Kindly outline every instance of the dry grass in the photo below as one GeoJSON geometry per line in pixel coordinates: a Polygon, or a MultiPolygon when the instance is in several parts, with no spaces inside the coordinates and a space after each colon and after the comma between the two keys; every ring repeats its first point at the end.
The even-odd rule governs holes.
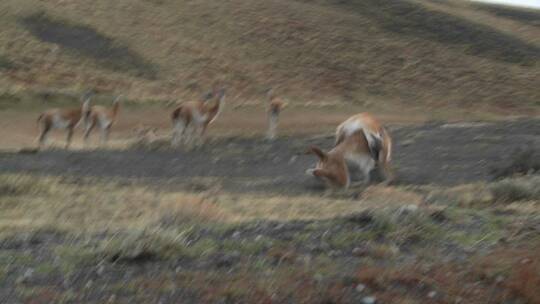
{"type": "Polygon", "coordinates": [[[296,220],[329,219],[374,208],[388,208],[393,211],[404,204],[399,202],[397,197],[411,196],[408,204],[419,204],[417,195],[399,189],[372,188],[366,197],[356,201],[349,193],[338,193],[324,197],[309,195],[290,197],[275,195],[229,194],[212,187],[204,192],[165,192],[135,184],[121,185],[113,181],[94,181],[90,178],[79,181],[64,180],[56,177],[40,177],[28,175],[5,174],[0,176],[2,183],[0,190],[0,205],[3,209],[0,230],[13,230],[53,225],[60,229],[80,233],[97,233],[101,231],[141,230],[165,223],[187,223],[210,224],[214,222],[235,223],[263,220],[290,221],[296,220]]]}
{"type": "Polygon", "coordinates": [[[480,107],[531,114],[537,105],[538,93],[534,85],[538,79],[538,44],[532,37],[538,37],[538,27],[515,21],[508,23],[495,16],[482,15],[481,23],[466,14],[468,7],[452,9],[432,6],[431,2],[367,1],[360,3],[321,1],[250,1],[238,0],[226,2],[200,1],[95,1],[91,4],[81,0],[69,1],[6,0],[0,4],[0,8],[4,13],[0,22],[2,45],[0,55],[4,60],[0,82],[12,93],[53,88],[79,91],[90,86],[104,92],[120,92],[135,99],[148,100],[167,100],[197,97],[213,83],[224,83],[230,88],[229,99],[232,103],[261,100],[262,92],[270,85],[279,86],[279,91],[295,102],[355,103],[367,108],[384,108],[430,106],[434,111],[465,106],[480,107]],[[512,35],[517,27],[520,34],[512,35]]]}
{"type": "Polygon", "coordinates": [[[95,233],[102,231],[142,230],[163,224],[186,223],[242,223],[258,220],[285,221],[330,219],[377,209],[384,218],[396,213],[396,224],[404,224],[401,213],[418,215],[404,218],[414,221],[417,216],[421,223],[422,212],[417,214],[414,210],[424,210],[428,213],[446,206],[457,208],[496,207],[498,202],[503,202],[510,209],[522,200],[523,211],[533,208],[539,199],[537,195],[529,195],[537,189],[538,177],[534,176],[506,180],[487,185],[483,184],[467,185],[446,189],[423,187],[398,188],[394,187],[371,186],[357,196],[357,189],[330,193],[323,196],[313,195],[286,196],[262,194],[232,194],[221,191],[218,186],[207,187],[203,192],[170,192],[139,185],[135,182],[130,184],[120,184],[111,180],[95,180],[91,179],[73,180],[56,177],[42,177],[14,174],[1,174],[0,203],[2,214],[1,229],[21,229],[52,225],[71,231],[95,233]],[[512,190],[525,188],[517,194],[513,191],[506,191],[508,185],[512,185],[512,190]]]}
{"type": "MultiPolygon", "coordinates": [[[[538,207],[535,201],[498,204],[494,199],[478,204],[472,198],[456,204],[461,198],[449,195],[479,189],[478,184],[447,190],[446,196],[426,196],[426,189],[373,186],[366,189],[360,197],[353,199],[351,193],[334,193],[323,196],[310,195],[287,197],[276,195],[232,194],[210,187],[203,191],[170,192],[133,183],[120,183],[109,180],[79,179],[2,174],[0,178],[0,244],[10,249],[0,255],[0,275],[12,273],[11,267],[24,271],[30,266],[50,275],[58,272],[67,277],[73,274],[93,273],[100,264],[112,273],[135,270],[141,272],[110,280],[105,269],[104,281],[96,277],[96,286],[105,286],[94,295],[109,297],[120,289],[131,299],[146,301],[171,293],[179,288],[190,290],[199,302],[261,302],[347,303],[372,294],[380,301],[391,303],[415,303],[429,300],[436,303],[453,303],[460,300],[469,303],[480,303],[519,299],[533,303],[539,299],[537,288],[539,260],[535,254],[538,249],[538,207]],[[14,247],[35,243],[44,257],[30,254],[25,259],[14,247]],[[358,282],[367,286],[361,295],[355,289],[358,282]],[[48,262],[47,251],[53,251],[56,263],[48,262]]],[[[24,289],[26,299],[34,299],[42,294],[38,289],[24,289]]],[[[54,299],[63,299],[69,295],[61,291],[54,299]]],[[[488,191],[492,185],[484,185],[483,191],[488,191]]],[[[428,189],[432,193],[443,190],[428,189]]],[[[51,292],[60,291],[51,286],[51,292]]]]}
{"type": "Polygon", "coordinates": [[[79,185],[53,177],[39,177],[24,175],[2,175],[2,184],[1,205],[3,210],[0,230],[6,231],[13,230],[24,230],[42,227],[54,226],[59,229],[77,233],[97,233],[101,231],[116,231],[122,229],[131,229],[140,230],[157,223],[166,216],[178,216],[186,220],[203,222],[208,221],[219,220],[222,216],[218,211],[203,200],[200,195],[187,193],[177,194],[161,194],[141,186],[120,186],[114,182],[79,185]]]}
{"type": "Polygon", "coordinates": [[[418,301],[428,301],[430,292],[436,292],[429,302],[440,303],[453,303],[464,300],[468,303],[500,303],[517,297],[524,300],[528,303],[537,303],[540,298],[540,293],[536,287],[540,281],[538,258],[535,254],[537,247],[525,245],[520,248],[500,248],[487,255],[477,255],[467,262],[429,265],[413,264],[399,267],[369,266],[360,268],[358,275],[358,280],[373,289],[381,301],[396,303],[414,303],[418,301]]]}
{"type": "Polygon", "coordinates": [[[490,183],[479,183],[468,185],[463,185],[449,188],[425,187],[420,187],[416,189],[425,194],[426,202],[437,204],[454,204],[463,207],[471,207],[477,206],[482,207],[492,206],[497,203],[504,203],[508,204],[518,202],[526,203],[527,202],[538,203],[540,199],[538,190],[540,185],[540,177],[537,175],[526,175],[513,178],[508,178],[490,183]]]}

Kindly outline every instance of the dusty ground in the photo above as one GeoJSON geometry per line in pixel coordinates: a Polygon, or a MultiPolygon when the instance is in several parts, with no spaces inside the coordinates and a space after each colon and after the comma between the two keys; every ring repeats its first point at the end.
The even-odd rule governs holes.
{"type": "MultiPolygon", "coordinates": [[[[334,142],[332,136],[284,136],[272,142],[254,138],[224,137],[212,140],[205,146],[194,151],[173,150],[166,141],[159,141],[151,145],[120,150],[68,151],[62,150],[52,150],[31,154],[4,153],[0,157],[0,164],[4,172],[18,173],[22,172],[44,175],[63,175],[137,179],[156,184],[168,184],[178,188],[198,186],[194,178],[220,186],[225,190],[238,192],[259,191],[288,194],[303,193],[316,186],[315,181],[304,174],[305,170],[314,165],[316,158],[302,153],[311,145],[317,145],[329,150],[334,142]]],[[[431,184],[449,186],[489,180],[493,169],[506,165],[516,149],[530,147],[540,149],[540,120],[527,119],[513,122],[481,123],[431,123],[418,126],[397,127],[392,130],[392,135],[395,139],[394,162],[398,177],[397,183],[410,185],[431,184]]]]}
{"type": "MultiPolygon", "coordinates": [[[[79,142],[69,151],[52,147],[36,153],[22,153],[16,149],[30,147],[35,130],[26,123],[35,113],[11,115],[5,113],[1,139],[8,144],[0,155],[0,303],[314,303],[363,303],[373,297],[380,303],[535,303],[540,300],[540,261],[537,254],[540,245],[539,176],[533,175],[493,182],[493,169],[505,167],[516,160],[515,149],[531,151],[529,161],[534,161],[540,148],[540,121],[532,118],[478,123],[430,122],[423,116],[382,116],[388,123],[395,143],[394,164],[398,179],[392,187],[377,186],[324,195],[319,183],[303,172],[315,163],[315,157],[302,154],[313,143],[329,150],[333,142],[332,129],[347,115],[345,111],[303,116],[293,110],[283,124],[282,135],[272,143],[259,138],[264,128],[259,116],[236,116],[229,112],[211,130],[209,143],[199,149],[191,151],[170,148],[167,123],[160,120],[167,111],[146,109],[144,114],[128,109],[116,127],[112,143],[107,149],[83,148],[79,142]],[[153,142],[136,141],[132,131],[138,124],[157,127],[159,137],[153,142]],[[325,118],[321,124],[313,128],[313,117],[325,118]]],[[[53,144],[63,144],[59,133],[53,144]]]]}

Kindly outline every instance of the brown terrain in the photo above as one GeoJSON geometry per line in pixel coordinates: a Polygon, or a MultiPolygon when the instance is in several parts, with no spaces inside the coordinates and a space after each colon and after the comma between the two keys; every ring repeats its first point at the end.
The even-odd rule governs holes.
{"type": "Polygon", "coordinates": [[[540,11],[449,0],[275,1],[71,0],[5,0],[0,2],[0,303],[540,303],[540,118],[540,11]],[[331,149],[335,127],[350,115],[368,110],[385,122],[394,140],[393,164],[397,179],[387,186],[375,183],[332,192],[304,172],[317,160],[304,152],[312,144],[331,149]],[[79,108],[81,96],[90,89],[96,93],[92,103],[109,106],[117,94],[125,97],[109,143],[100,147],[96,131],[89,146],[82,145],[82,127],[76,130],[73,148],[63,149],[65,133],[56,130],[49,146],[36,150],[37,117],[45,108],[79,108]],[[199,98],[214,86],[228,89],[224,113],[210,126],[208,143],[197,149],[171,148],[171,112],[175,104],[199,98]],[[276,140],[263,140],[266,128],[265,93],[270,86],[289,104],[282,114],[276,140]]]}

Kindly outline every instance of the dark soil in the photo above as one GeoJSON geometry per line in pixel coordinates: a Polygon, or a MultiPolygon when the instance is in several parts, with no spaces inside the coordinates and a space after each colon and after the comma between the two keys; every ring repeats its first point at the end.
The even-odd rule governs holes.
{"type": "MultiPolygon", "coordinates": [[[[295,194],[321,190],[320,184],[304,172],[316,162],[315,156],[303,154],[309,145],[317,145],[329,150],[333,143],[333,137],[284,137],[272,142],[257,139],[237,138],[214,139],[203,147],[193,151],[173,150],[165,143],[156,149],[144,148],[121,150],[70,151],[56,150],[43,151],[36,154],[22,154],[8,153],[0,154],[0,167],[3,172],[24,172],[36,174],[81,177],[119,178],[160,185],[167,185],[177,188],[197,189],[208,187],[208,182],[221,185],[224,190],[237,192],[256,191],[295,194]]],[[[521,121],[466,125],[435,123],[416,126],[394,128],[391,132],[394,139],[393,161],[399,184],[423,184],[452,185],[491,180],[494,169],[507,166],[512,162],[516,149],[540,150],[540,120],[522,120],[521,121]]]]}
{"type": "Polygon", "coordinates": [[[114,70],[128,71],[133,70],[137,71],[140,75],[151,79],[155,78],[156,74],[155,67],[145,59],[117,41],[98,32],[94,29],[82,24],[77,24],[67,20],[55,19],[42,12],[22,18],[20,21],[26,29],[39,39],[46,42],[55,44],[78,55],[94,59],[100,64],[106,68],[114,70]]]}

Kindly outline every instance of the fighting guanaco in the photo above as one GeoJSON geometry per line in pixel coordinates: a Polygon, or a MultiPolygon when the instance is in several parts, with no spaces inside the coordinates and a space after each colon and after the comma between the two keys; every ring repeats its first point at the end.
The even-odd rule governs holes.
{"type": "Polygon", "coordinates": [[[268,107],[267,111],[268,115],[268,122],[267,139],[271,140],[275,138],[279,120],[279,116],[282,110],[286,107],[286,103],[280,98],[274,96],[274,90],[270,89],[267,94],[268,102],[268,107]]]}
{"type": "Polygon", "coordinates": [[[212,94],[208,94],[203,100],[184,102],[173,111],[171,116],[173,125],[172,145],[177,147],[185,136],[184,143],[189,146],[194,140],[198,140],[199,144],[202,144],[205,140],[206,131],[209,125],[214,122],[221,112],[223,110],[225,97],[225,89],[221,88],[216,94],[215,90],[212,94]],[[218,100],[210,101],[214,98],[218,100]]]}
{"type": "Polygon", "coordinates": [[[46,143],[49,132],[55,129],[66,130],[67,134],[65,148],[68,149],[71,143],[74,130],[84,119],[90,108],[90,101],[93,94],[91,93],[86,93],[81,97],[82,105],[81,107],[73,109],[60,109],[56,108],[47,110],[40,114],[37,120],[40,129],[40,133],[38,137],[39,147],[42,147],[46,143]]]}
{"type": "Polygon", "coordinates": [[[392,141],[390,136],[386,130],[375,117],[368,113],[361,113],[351,117],[339,125],[336,131],[336,140],[334,148],[328,152],[323,152],[320,148],[313,146],[309,148],[308,152],[316,155],[319,159],[315,168],[306,170],[306,173],[322,179],[329,187],[339,187],[348,188],[351,183],[351,170],[354,166],[364,174],[364,183],[368,184],[370,181],[370,173],[377,165],[386,178],[386,182],[390,182],[393,177],[390,166],[392,149],[392,141]]]}
{"type": "Polygon", "coordinates": [[[88,144],[89,136],[92,131],[96,126],[100,129],[101,137],[101,145],[105,144],[108,140],[111,128],[116,121],[120,108],[121,96],[117,96],[114,100],[111,108],[109,108],[97,105],[90,107],[89,111],[87,111],[85,117],[83,118],[85,130],[84,133],[84,138],[85,144],[88,144]]]}

